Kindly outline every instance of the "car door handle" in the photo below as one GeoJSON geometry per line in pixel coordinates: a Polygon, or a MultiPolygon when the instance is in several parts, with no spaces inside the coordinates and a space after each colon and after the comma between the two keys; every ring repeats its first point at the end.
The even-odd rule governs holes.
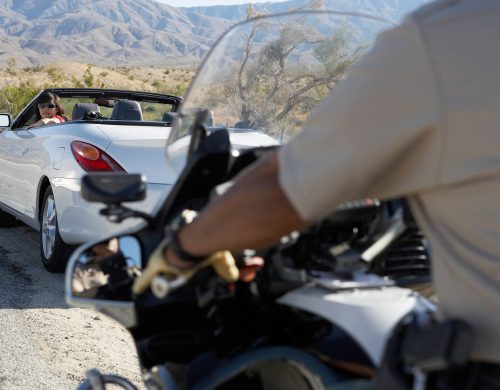
{"type": "Polygon", "coordinates": [[[22,151],[22,155],[24,155],[28,153],[28,147],[25,147],[22,151]]]}

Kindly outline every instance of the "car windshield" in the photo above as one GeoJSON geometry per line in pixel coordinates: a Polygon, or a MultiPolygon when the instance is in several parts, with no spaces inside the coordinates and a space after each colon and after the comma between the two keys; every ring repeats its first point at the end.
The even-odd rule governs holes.
{"type": "Polygon", "coordinates": [[[175,148],[176,143],[186,144],[195,115],[200,109],[207,109],[210,113],[205,124],[209,126],[226,127],[232,132],[261,131],[280,142],[284,142],[299,131],[312,110],[345,76],[347,69],[369,48],[378,32],[391,26],[390,22],[371,16],[352,13],[343,13],[324,11],[303,11],[263,17],[257,17],[237,25],[220,38],[203,63],[191,85],[180,108],[179,117],[169,138],[169,147],[175,148]]]}
{"type": "Polygon", "coordinates": [[[156,126],[169,127],[173,124],[179,105],[182,100],[180,97],[166,94],[122,90],[83,88],[52,88],[42,92],[34,98],[16,118],[12,128],[17,129],[30,125],[38,120],[37,100],[40,95],[49,92],[56,94],[59,98],[59,102],[64,109],[64,114],[69,121],[82,120],[99,120],[104,124],[112,124],[120,120],[120,125],[135,125],[137,121],[141,121],[141,126],[156,126]]]}

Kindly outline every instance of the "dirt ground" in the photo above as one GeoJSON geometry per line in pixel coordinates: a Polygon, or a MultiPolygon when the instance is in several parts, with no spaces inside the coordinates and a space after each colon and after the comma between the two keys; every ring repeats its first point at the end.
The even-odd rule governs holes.
{"type": "Polygon", "coordinates": [[[0,356],[0,386],[1,390],[16,389],[74,389],[83,380],[88,369],[97,368],[102,372],[122,375],[128,378],[139,388],[143,388],[137,356],[131,336],[126,329],[105,315],[89,310],[78,308],[70,308],[64,301],[64,275],[48,273],[41,265],[37,233],[23,224],[13,228],[0,228],[0,342],[3,350],[0,356]]]}

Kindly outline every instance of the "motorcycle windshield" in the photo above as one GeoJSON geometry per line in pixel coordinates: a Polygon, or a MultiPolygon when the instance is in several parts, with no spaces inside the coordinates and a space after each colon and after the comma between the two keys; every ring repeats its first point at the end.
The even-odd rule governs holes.
{"type": "MultiPolygon", "coordinates": [[[[250,15],[248,20],[233,27],[222,36],[213,47],[200,67],[187,92],[167,144],[167,154],[172,163],[187,156],[190,130],[197,112],[202,109],[210,111],[204,124],[208,127],[228,127],[232,140],[238,138],[238,133],[264,134],[280,143],[285,142],[300,131],[311,111],[345,76],[348,69],[371,45],[375,37],[380,31],[391,27],[391,22],[372,16],[354,13],[325,11],[302,11],[268,16],[250,15]]],[[[265,137],[252,139],[257,144],[265,137]]],[[[239,135],[240,139],[250,139],[239,135]]]]}

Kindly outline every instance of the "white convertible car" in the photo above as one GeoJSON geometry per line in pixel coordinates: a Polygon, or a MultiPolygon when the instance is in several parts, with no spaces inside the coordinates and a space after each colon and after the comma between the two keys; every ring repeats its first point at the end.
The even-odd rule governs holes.
{"type": "MultiPolygon", "coordinates": [[[[171,95],[104,89],[51,89],[60,99],[70,120],[64,123],[28,128],[35,120],[37,107],[36,96],[14,120],[7,114],[0,114],[0,226],[9,226],[14,218],[20,220],[39,231],[41,255],[44,266],[51,272],[62,271],[74,245],[106,236],[140,222],[134,219],[118,225],[112,224],[99,214],[102,205],[89,203],[82,199],[80,193],[80,178],[88,172],[107,170],[119,170],[129,173],[142,173],[147,179],[147,199],[130,206],[151,214],[165,197],[178,175],[175,165],[169,163],[165,155],[165,144],[171,129],[171,123],[182,99],[171,95]]],[[[264,134],[249,131],[239,142],[242,147],[275,144],[274,140],[264,134]]]]}

